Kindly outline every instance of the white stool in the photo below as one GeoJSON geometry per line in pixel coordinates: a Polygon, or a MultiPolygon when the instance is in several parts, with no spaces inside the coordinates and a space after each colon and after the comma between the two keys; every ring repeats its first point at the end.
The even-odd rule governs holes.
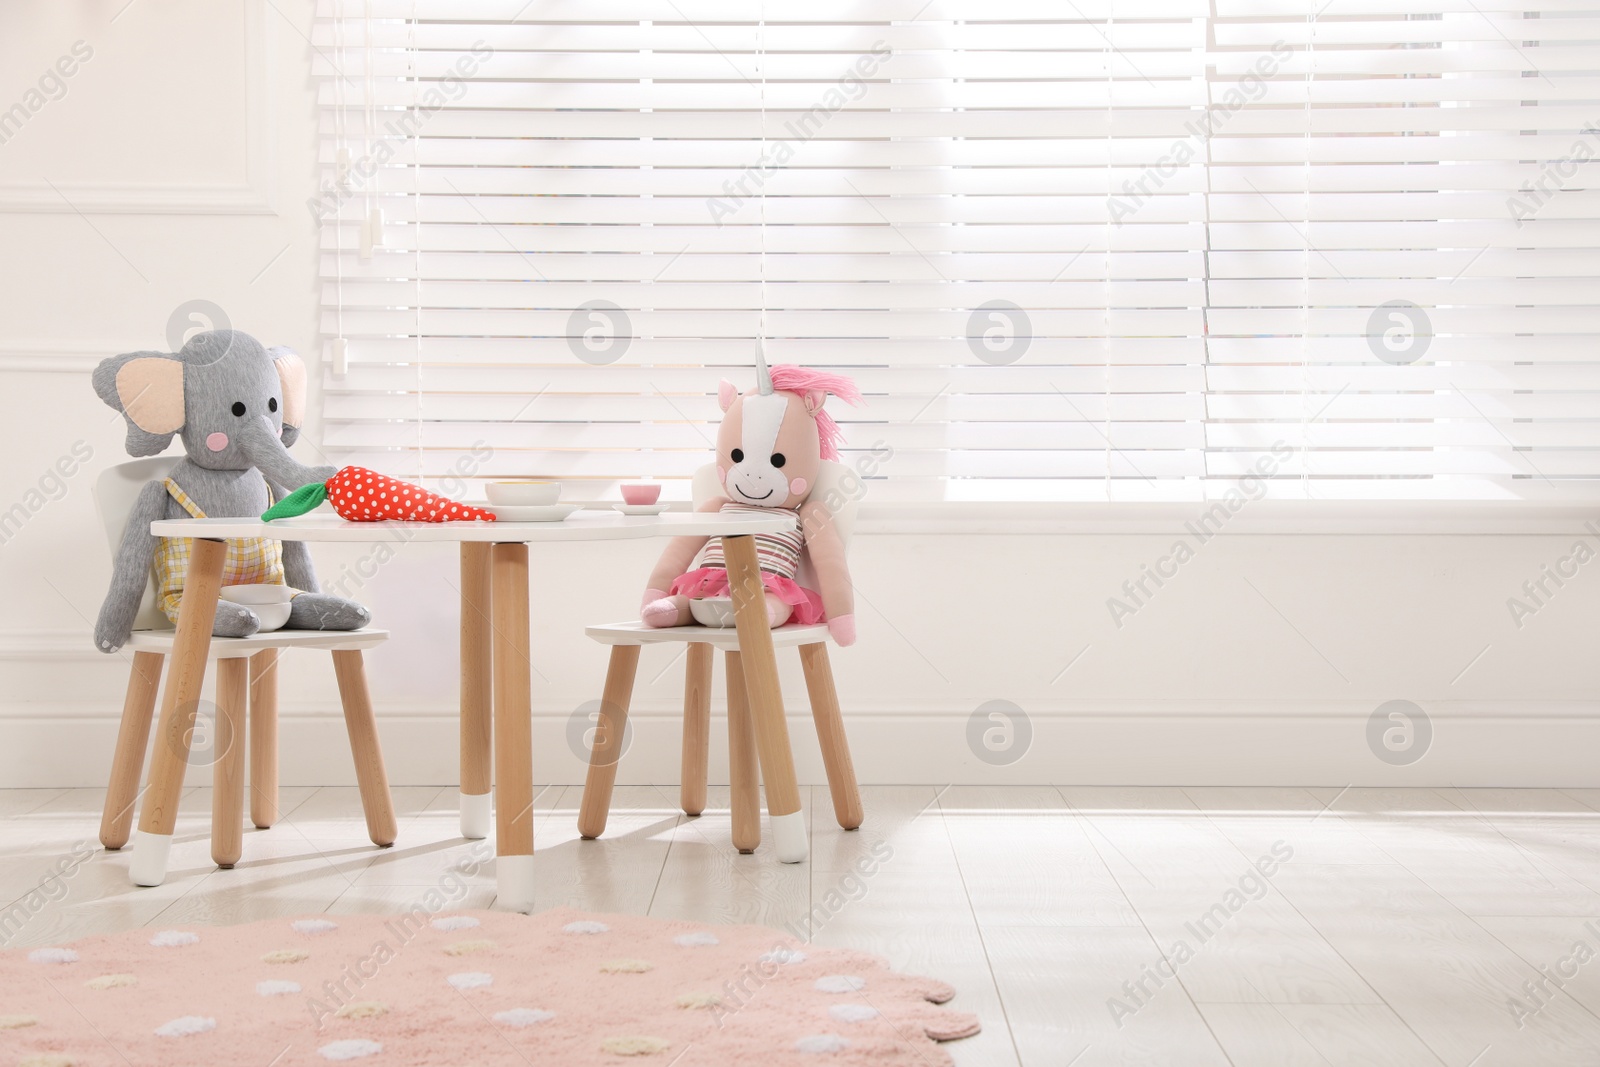
{"type": "MultiPolygon", "coordinates": [[[[267,829],[278,819],[277,666],[280,649],[309,648],[331,651],[369,834],[375,844],[388,847],[396,838],[396,822],[367,684],[362,653],[388,639],[386,630],[367,628],[354,631],[279,630],[240,638],[212,638],[207,661],[216,662],[216,712],[213,773],[212,856],[219,867],[230,868],[240,859],[242,845],[246,704],[248,708],[252,823],[267,829]]],[[[122,848],[129,840],[163,664],[174,646],[175,630],[155,605],[153,582],[147,583],[132,635],[122,648],[134,655],[102,817],[100,840],[109,851],[122,848]]],[[[117,465],[102,473],[94,488],[95,501],[115,553],[136,498],[147,483],[165,477],[179,457],[156,457],[117,465]]],[[[137,885],[158,885],[164,879],[172,836],[139,832],[129,872],[137,885]]]]}
{"type": "MultiPolygon", "coordinates": [[[[687,644],[681,783],[681,806],[688,815],[699,815],[705,806],[709,749],[710,697],[714,649],[726,653],[733,845],[742,853],[752,853],[760,842],[757,750],[747,701],[737,630],[697,625],[654,629],[640,621],[586,627],[585,635],[612,648],[591,758],[579,814],[579,831],[586,840],[600,837],[605,830],[641,646],[649,644],[687,644]]],[[[798,647],[837,820],[846,831],[858,828],[864,816],[827,650],[828,630],[824,624],[782,626],[772,631],[774,648],[798,647]]],[[[837,504],[833,520],[847,548],[858,501],[843,485],[847,469],[837,462],[824,461],[814,493],[837,504]]],[[[802,859],[808,850],[802,812],[773,821],[774,844],[780,860],[802,859]]],[[[695,505],[719,491],[714,466],[704,467],[694,476],[695,505]]],[[[800,576],[803,585],[815,582],[809,558],[802,556],[800,576]]]]}

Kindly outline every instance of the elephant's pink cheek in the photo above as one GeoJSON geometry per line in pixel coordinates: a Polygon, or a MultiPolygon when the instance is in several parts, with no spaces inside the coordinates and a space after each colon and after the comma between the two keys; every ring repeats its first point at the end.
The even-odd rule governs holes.
{"type": "Polygon", "coordinates": [[[789,487],[791,495],[798,496],[803,495],[806,491],[808,487],[807,479],[797,478],[791,481],[789,487]]]}
{"type": "Polygon", "coordinates": [[[227,448],[229,443],[229,437],[224,433],[216,432],[207,436],[205,442],[208,449],[214,452],[219,452],[227,448]]]}

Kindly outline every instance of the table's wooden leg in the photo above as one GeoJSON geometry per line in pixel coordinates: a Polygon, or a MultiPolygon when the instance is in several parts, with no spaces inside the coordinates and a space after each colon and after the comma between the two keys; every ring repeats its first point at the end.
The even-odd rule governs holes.
{"type": "Polygon", "coordinates": [[[250,656],[249,708],[250,806],[252,824],[259,829],[270,828],[279,817],[278,711],[278,673],[279,649],[267,649],[250,656]]]}
{"type": "Polygon", "coordinates": [[[195,538],[171,656],[148,788],[130,867],[130,876],[136,885],[155,886],[163,883],[193,734],[194,721],[203,685],[226,552],[226,541],[195,538]]]}
{"type": "Polygon", "coordinates": [[[608,667],[578,818],[579,834],[590,841],[601,836],[606,826],[618,764],[624,752],[628,715],[641,649],[640,645],[616,645],[611,648],[608,667]]]}
{"type": "Polygon", "coordinates": [[[726,654],[727,712],[730,770],[730,799],[731,833],[734,846],[742,854],[752,854],[760,844],[760,793],[757,756],[740,654],[729,650],[726,654]]]}
{"type": "Polygon", "coordinates": [[[159,653],[139,652],[134,655],[105,801],[99,839],[107,850],[117,850],[127,843],[132,827],[134,810],[159,687],[164,655],[159,653]]]}
{"type": "Polygon", "coordinates": [[[462,836],[474,840],[488,837],[492,823],[492,644],[491,545],[480,542],[461,543],[460,580],[460,827],[462,836]]]}
{"type": "Polygon", "coordinates": [[[786,723],[773,643],[766,613],[765,595],[753,539],[748,535],[722,537],[735,613],[743,670],[755,733],[775,849],[780,862],[800,862],[806,858],[809,846],[786,723]]]}
{"type": "Polygon", "coordinates": [[[491,553],[492,574],[494,757],[499,809],[496,820],[498,905],[523,912],[532,910],[534,879],[533,856],[534,846],[531,720],[531,685],[528,547],[524,543],[495,543],[491,553]]]}
{"type": "Polygon", "coordinates": [[[211,833],[213,861],[221,868],[232,869],[242,853],[242,827],[244,811],[245,726],[250,664],[249,658],[227,658],[217,664],[213,783],[212,824],[211,833]]]}
{"type": "Polygon", "coordinates": [[[711,644],[698,642],[688,645],[686,666],[680,788],[681,808],[690,816],[700,816],[706,803],[709,751],[710,711],[714,649],[711,644]]]}

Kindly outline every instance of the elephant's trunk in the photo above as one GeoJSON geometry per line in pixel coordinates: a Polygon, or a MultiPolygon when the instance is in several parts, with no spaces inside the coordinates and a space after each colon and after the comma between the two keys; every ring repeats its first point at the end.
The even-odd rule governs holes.
{"type": "Polygon", "coordinates": [[[308,467],[299,463],[290,455],[269,419],[263,416],[248,422],[241,432],[243,449],[252,463],[273,484],[290,491],[311,483],[327,481],[338,469],[330,465],[308,467]]]}

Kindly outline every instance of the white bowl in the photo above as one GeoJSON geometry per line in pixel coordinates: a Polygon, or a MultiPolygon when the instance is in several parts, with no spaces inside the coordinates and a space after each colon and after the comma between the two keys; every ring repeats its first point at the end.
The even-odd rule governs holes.
{"type": "Polygon", "coordinates": [[[285,585],[274,584],[224,586],[221,590],[219,599],[245,607],[254,612],[260,621],[260,632],[274,631],[282,628],[289,619],[291,611],[291,601],[294,591],[285,585]]]}
{"type": "Polygon", "coordinates": [[[499,481],[487,483],[485,488],[489,502],[494,504],[523,507],[536,506],[550,506],[558,503],[561,493],[560,483],[552,481],[499,481]]]}
{"type": "Polygon", "coordinates": [[[560,522],[583,509],[581,504],[557,504],[545,506],[489,505],[499,521],[506,522],[560,522]]]}
{"type": "Polygon", "coordinates": [[[691,599],[689,605],[693,618],[703,626],[719,628],[733,628],[736,624],[733,601],[726,597],[715,598],[691,599]]]}

